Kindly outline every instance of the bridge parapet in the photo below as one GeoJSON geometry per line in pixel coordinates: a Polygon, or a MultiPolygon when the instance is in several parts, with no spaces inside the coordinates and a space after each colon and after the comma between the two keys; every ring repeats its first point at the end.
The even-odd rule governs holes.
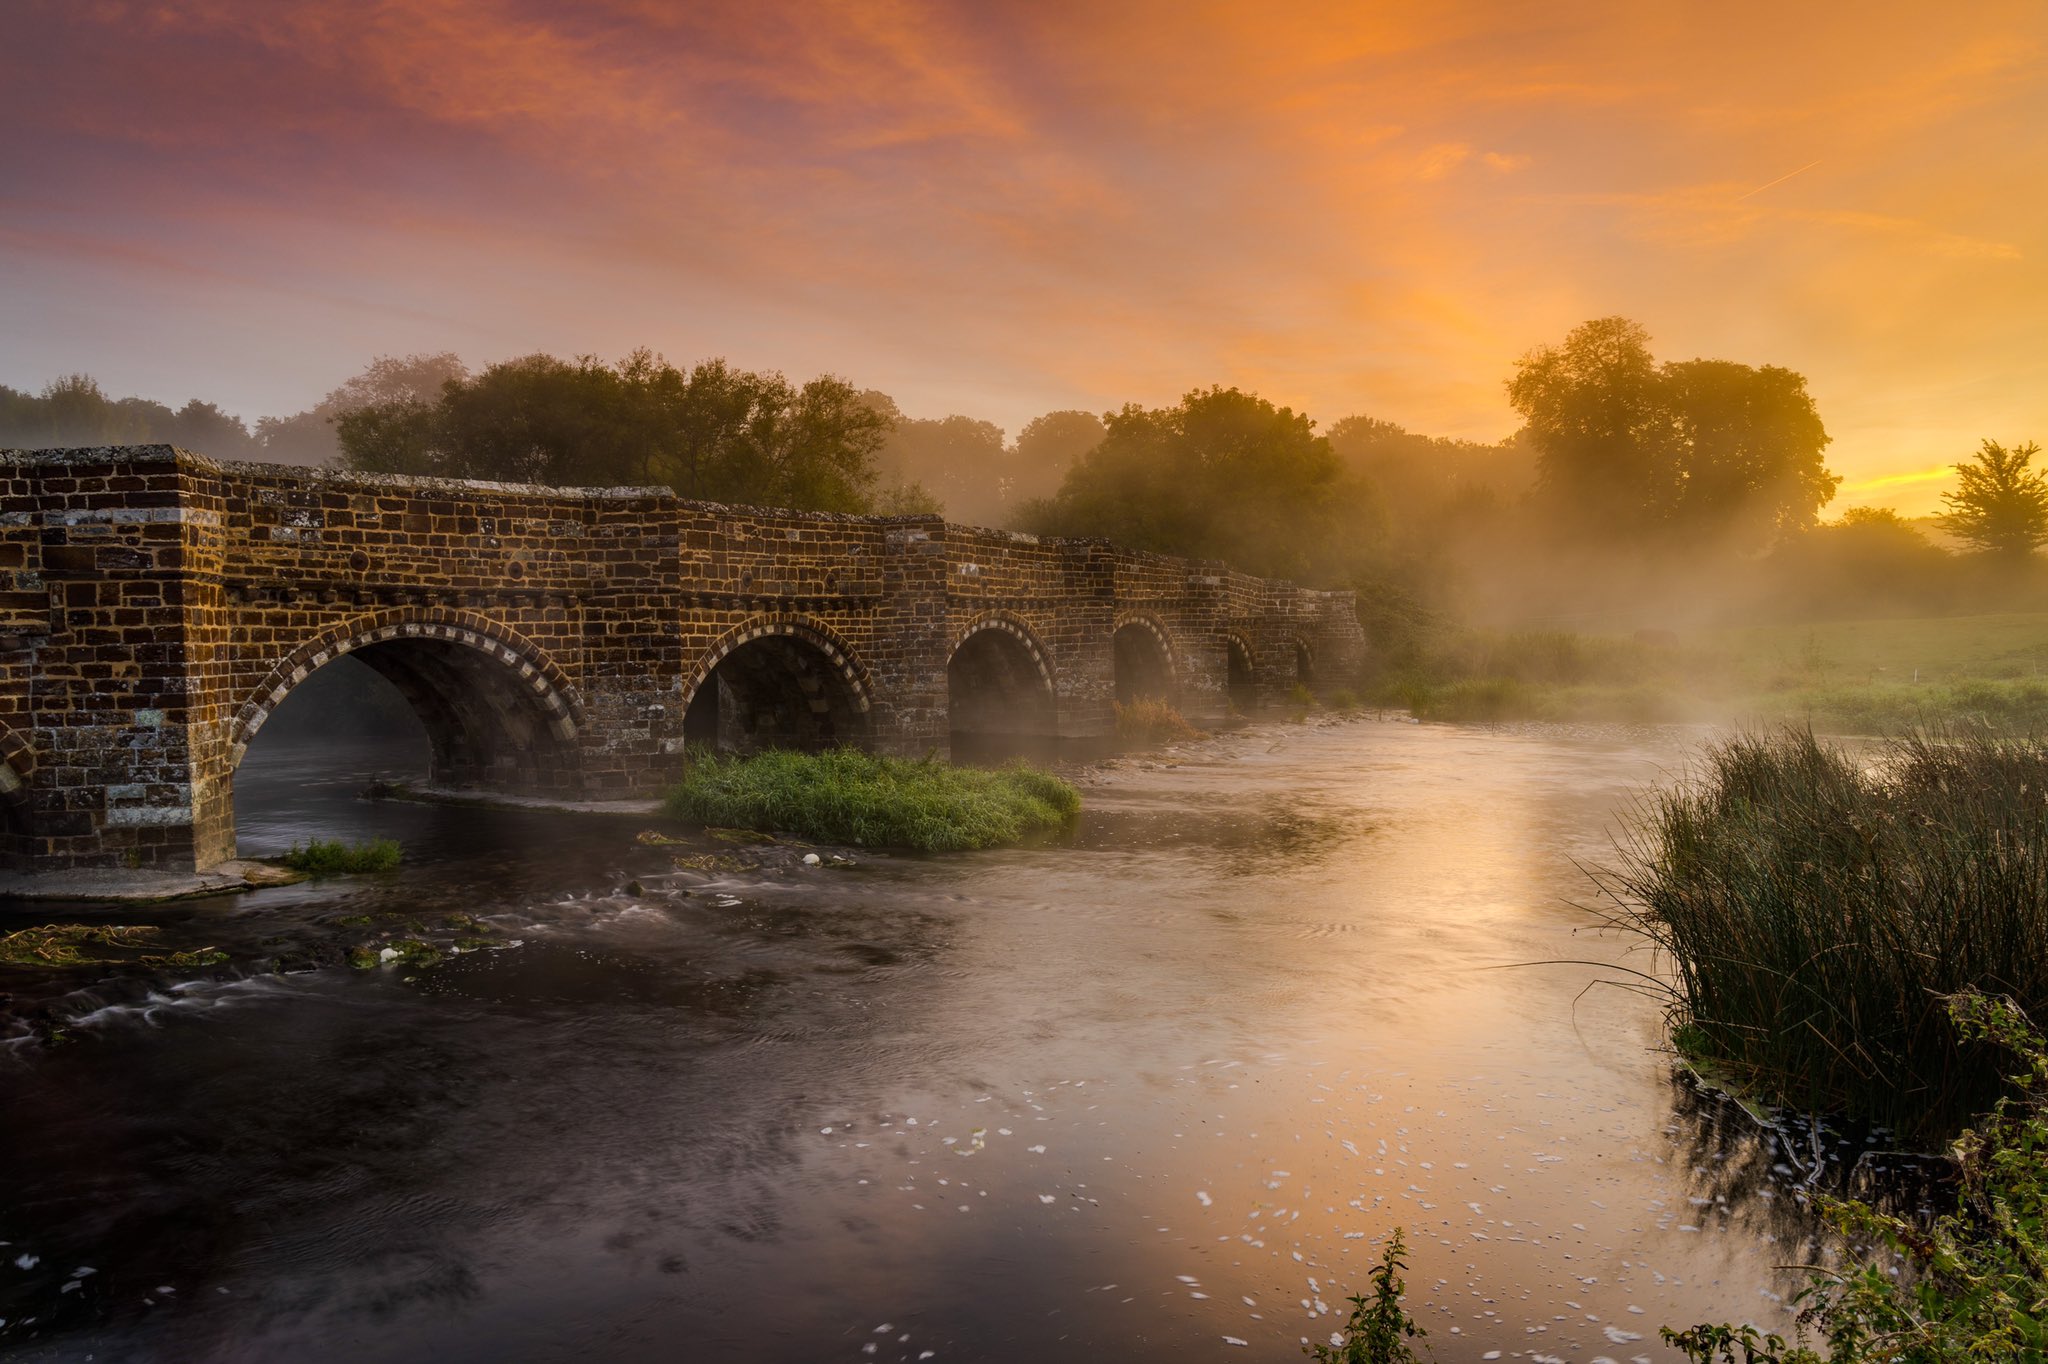
{"type": "Polygon", "coordinates": [[[219,462],[165,445],[0,454],[0,846],[15,865],[205,867],[233,855],[232,776],[244,750],[300,681],[339,657],[353,657],[383,673],[416,708],[432,737],[437,782],[595,798],[650,794],[676,775],[685,742],[858,742],[910,752],[947,745],[969,716],[1068,736],[1107,732],[1119,691],[1166,690],[1199,719],[1219,714],[1230,699],[1286,690],[1307,661],[1325,679],[1355,668],[1363,645],[1347,593],[1318,593],[1229,571],[1225,565],[946,523],[937,517],[851,517],[688,502],[661,488],[561,489],[219,462]]]}

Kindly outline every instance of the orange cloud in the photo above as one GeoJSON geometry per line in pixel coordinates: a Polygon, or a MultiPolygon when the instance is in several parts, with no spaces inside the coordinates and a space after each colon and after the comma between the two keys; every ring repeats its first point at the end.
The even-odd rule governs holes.
{"type": "Polygon", "coordinates": [[[2048,184],[2048,12],[2027,0],[1972,5],[1931,28],[1918,4],[1878,3],[1847,12],[1745,3],[1706,9],[1596,3],[1315,5],[1000,3],[598,0],[571,8],[526,0],[198,0],[182,5],[30,3],[0,58],[0,258],[15,305],[0,331],[0,381],[37,383],[59,368],[160,375],[254,411],[300,406],[379,350],[457,348],[479,362],[529,348],[617,353],[639,344],[803,372],[831,369],[893,392],[912,411],[966,410],[1014,427],[1047,407],[1166,401],[1199,384],[1236,381],[1330,421],[1361,410],[1448,435],[1496,436],[1513,428],[1501,383],[1515,357],[1589,316],[1621,312],[1645,321],[1663,352],[1786,364],[1808,375],[1858,496],[1923,487],[1881,480],[1969,452],[1982,434],[2048,435],[2048,184]],[[191,335],[182,363],[153,337],[191,335]]]}

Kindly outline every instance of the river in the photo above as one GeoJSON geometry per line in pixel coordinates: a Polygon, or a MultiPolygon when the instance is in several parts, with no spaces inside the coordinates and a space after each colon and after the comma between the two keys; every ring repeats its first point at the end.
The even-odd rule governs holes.
{"type": "Polygon", "coordinates": [[[466,912],[516,943],[427,965],[254,974],[228,968],[77,988],[54,1004],[74,1041],[48,1048],[18,1036],[0,1055],[0,1359],[271,1361],[1284,1359],[1331,1333],[1396,1225],[1411,1243],[1410,1301],[1437,1360],[1669,1360],[1656,1328],[1733,1316],[1784,1327],[1803,1227],[1785,1160],[1671,1078],[1655,999],[1599,982],[1631,976],[1561,959],[1649,966],[1582,908],[1630,793],[1670,776],[1698,736],[1668,731],[1488,730],[1370,721],[1255,726],[1161,759],[1127,758],[1086,776],[1087,809],[1070,844],[968,855],[883,857],[662,877],[670,853],[633,842],[647,821],[355,800],[379,754],[259,744],[238,778],[242,850],[269,854],[312,834],[403,838],[404,871],[117,914],[236,956],[365,914],[466,912]]]}

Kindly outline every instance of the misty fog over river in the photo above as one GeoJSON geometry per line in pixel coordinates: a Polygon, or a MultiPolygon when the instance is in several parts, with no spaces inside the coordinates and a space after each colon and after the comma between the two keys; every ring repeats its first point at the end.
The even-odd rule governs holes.
{"type": "Polygon", "coordinates": [[[404,839],[402,871],[118,914],[230,950],[368,913],[470,914],[519,944],[428,965],[241,976],[230,970],[69,997],[76,1042],[0,1049],[0,1359],[212,1361],[1284,1359],[1331,1333],[1396,1225],[1411,1243],[1410,1301],[1437,1359],[1663,1360],[1658,1326],[1747,1317],[1785,1330],[1796,1277],[1772,1268],[1808,1254],[1792,1166],[1670,1077],[1656,1000],[1590,982],[1627,977],[1592,965],[1515,965],[1569,958],[1649,966],[1580,907],[1631,792],[1678,769],[1696,732],[1476,729],[1365,721],[1256,726],[1159,758],[1129,757],[1085,778],[1086,810],[1070,843],[997,852],[671,875],[666,850],[634,844],[644,820],[359,801],[354,795],[386,755],[285,742],[257,746],[237,778],[242,851],[271,854],[312,835],[404,839]]]}

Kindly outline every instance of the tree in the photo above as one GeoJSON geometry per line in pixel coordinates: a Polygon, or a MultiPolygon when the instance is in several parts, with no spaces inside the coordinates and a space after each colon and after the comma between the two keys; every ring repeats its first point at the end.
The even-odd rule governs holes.
{"type": "Polygon", "coordinates": [[[72,373],[51,382],[37,396],[0,388],[0,445],[50,448],[155,442],[176,444],[203,454],[221,458],[245,458],[255,450],[249,433],[241,420],[212,403],[192,399],[176,411],[162,403],[141,397],[110,398],[93,377],[72,373]]]}
{"type": "Polygon", "coordinates": [[[1010,460],[1002,429],[992,423],[957,414],[931,420],[897,415],[877,457],[885,477],[927,488],[957,520],[986,525],[1001,518],[1007,501],[1010,460]]]}
{"type": "Polygon", "coordinates": [[[1589,321],[1574,329],[1561,346],[1542,348],[1521,359],[1507,386],[1510,402],[1524,418],[1539,452],[1539,490],[1566,521],[1612,533],[1638,523],[1644,508],[1664,500],[1670,478],[1662,457],[1668,420],[1647,332],[1638,324],[1617,316],[1589,321]]]}
{"type": "Polygon", "coordinates": [[[1053,494],[1076,462],[1101,443],[1107,431],[1102,419],[1092,412],[1060,409],[1034,418],[1020,430],[1011,454],[1011,481],[1006,493],[1012,506],[1053,494]]]}
{"type": "Polygon", "coordinates": [[[1819,508],[1831,499],[1841,480],[1823,464],[1822,451],[1830,441],[1801,375],[1777,366],[1754,367],[1729,361],[1697,360],[1665,364],[1660,373],[1672,424],[1670,498],[1663,520],[1679,531],[1734,534],[1743,541],[1765,541],[1815,524],[1819,508]]]}
{"type": "Polygon", "coordinates": [[[797,387],[778,374],[755,374],[713,359],[685,373],[644,349],[611,366],[587,356],[571,362],[540,354],[496,364],[471,377],[448,377],[432,400],[412,394],[345,410],[335,423],[347,465],[362,470],[574,486],[665,485],[690,498],[845,512],[866,510],[886,423],[847,382],[827,375],[797,387]]]}
{"type": "Polygon", "coordinates": [[[2007,448],[1986,438],[1974,458],[1955,466],[1961,487],[1941,497],[1948,512],[1940,518],[1941,526],[1973,549],[2009,560],[2024,559],[2048,541],[2048,478],[2028,467],[2041,448],[2034,442],[2007,448]]]}
{"type": "Polygon", "coordinates": [[[1150,410],[1131,404],[1105,418],[1106,437],[1073,466],[1055,497],[1032,508],[1029,521],[1053,534],[1100,536],[1137,548],[1224,560],[1240,570],[1274,576],[1332,581],[1346,573],[1378,533],[1377,507],[1366,484],[1345,478],[1327,439],[1314,432],[1312,419],[1235,388],[1191,391],[1176,408],[1150,410]]]}
{"type": "Polygon", "coordinates": [[[454,352],[377,357],[360,373],[333,390],[312,408],[289,417],[263,417],[256,422],[254,434],[264,460],[314,466],[339,460],[342,451],[336,426],[343,415],[366,408],[412,400],[426,405],[436,401],[445,383],[467,379],[468,369],[454,352]]]}
{"type": "Polygon", "coordinates": [[[1332,448],[1348,471],[1371,481],[1390,510],[1399,509],[1403,517],[1436,512],[1446,504],[1475,497],[1497,499],[1519,496],[1535,483],[1535,450],[1519,435],[1494,444],[1416,434],[1392,422],[1358,414],[1338,420],[1327,432],[1332,448]]]}
{"type": "Polygon", "coordinates": [[[1761,548],[1790,532],[1811,526],[1840,481],[1821,460],[1829,439],[1802,376],[1784,368],[1714,360],[1656,363],[1641,325],[1614,316],[1583,323],[1559,346],[1542,348],[1521,360],[1506,387],[1538,452],[1539,498],[1555,520],[1571,530],[1616,538],[1676,535],[1690,542],[1719,538],[1746,548],[1761,548]]]}

